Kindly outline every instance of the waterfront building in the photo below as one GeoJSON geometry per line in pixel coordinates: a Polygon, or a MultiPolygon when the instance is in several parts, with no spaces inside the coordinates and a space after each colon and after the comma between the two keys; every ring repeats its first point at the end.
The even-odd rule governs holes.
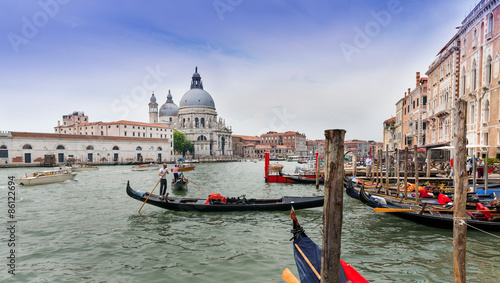
{"type": "Polygon", "coordinates": [[[162,138],[133,137],[129,136],[79,135],[71,134],[47,133],[17,132],[0,132],[0,163],[7,164],[27,165],[34,164],[38,165],[44,162],[47,156],[53,156],[55,163],[61,165],[65,163],[116,163],[139,162],[163,162],[172,161],[172,150],[170,139],[162,138]]]}
{"type": "Polygon", "coordinates": [[[399,149],[403,148],[402,143],[403,145],[402,139],[403,133],[402,135],[403,119],[403,103],[405,100],[405,98],[401,98],[396,104],[396,121],[394,125],[394,147],[395,149],[399,149]]]}
{"type": "Polygon", "coordinates": [[[452,128],[454,116],[454,104],[458,97],[459,82],[460,74],[459,68],[460,66],[460,51],[458,37],[454,36],[437,55],[437,57],[431,65],[426,73],[429,79],[428,90],[428,95],[429,101],[427,115],[425,115],[424,122],[427,126],[425,142],[421,145],[427,148],[440,147],[438,146],[449,145],[452,138],[452,128]]]}
{"type": "Polygon", "coordinates": [[[204,90],[202,79],[196,68],[192,78],[190,88],[182,97],[178,107],[173,101],[173,96],[169,90],[167,97],[167,101],[159,108],[154,93],[149,101],[149,115],[150,123],[155,123],[170,127],[185,134],[186,139],[190,141],[194,146],[194,153],[190,153],[197,158],[214,155],[233,155],[232,136],[232,128],[226,125],[224,120],[218,116],[215,106],[214,100],[210,94],[204,90]]]}
{"type": "Polygon", "coordinates": [[[238,156],[246,158],[254,158],[258,157],[255,151],[255,146],[260,144],[260,138],[257,136],[234,135],[233,135],[232,134],[233,155],[238,156]]]}
{"type": "Polygon", "coordinates": [[[325,140],[323,139],[319,140],[306,140],[307,152],[307,156],[314,158],[315,156],[316,151],[318,151],[320,157],[321,156],[325,156],[325,140]]]}
{"type": "Polygon", "coordinates": [[[306,135],[298,132],[293,131],[289,131],[282,133],[271,131],[267,132],[269,133],[262,134],[260,138],[262,145],[271,145],[272,148],[279,148],[283,150],[283,157],[290,155],[292,155],[304,157],[308,155],[307,147],[306,142],[306,135]]]}
{"type": "Polygon", "coordinates": [[[416,72],[416,86],[412,91],[409,87],[407,93],[405,93],[405,97],[403,101],[403,121],[402,136],[404,139],[402,143],[402,147],[413,147],[415,144],[419,146],[425,142],[425,129],[426,125],[423,121],[423,117],[425,117],[427,108],[427,77],[420,77],[420,72],[416,72]]]}
{"type": "Polygon", "coordinates": [[[395,143],[396,138],[395,131],[396,117],[392,117],[392,118],[385,120],[383,125],[384,129],[383,136],[383,142],[382,140],[383,146],[383,150],[385,151],[388,147],[388,150],[392,151],[396,148],[395,143]]]}

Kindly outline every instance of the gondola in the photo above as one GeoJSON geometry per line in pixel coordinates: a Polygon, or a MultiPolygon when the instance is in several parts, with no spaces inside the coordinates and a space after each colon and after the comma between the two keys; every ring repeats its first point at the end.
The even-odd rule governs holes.
{"type": "MultiPolygon", "coordinates": [[[[165,200],[152,193],[147,202],[148,204],[169,210],[180,211],[215,212],[244,211],[283,211],[290,210],[292,205],[297,209],[301,209],[317,207],[322,207],[324,200],[324,196],[308,197],[296,197],[286,196],[276,199],[248,199],[239,197],[237,198],[224,198],[227,202],[213,201],[209,204],[205,204],[209,199],[181,198],[169,197],[165,200]]],[[[150,192],[136,191],[130,187],[130,183],[128,180],[126,191],[129,196],[144,203],[150,192]]]]}
{"type": "MultiPolygon", "coordinates": [[[[300,278],[300,282],[305,283],[320,283],[321,265],[321,261],[322,253],[321,248],[316,245],[305,233],[303,228],[299,224],[298,220],[292,207],[291,212],[291,216],[293,228],[291,231],[293,235],[293,246],[294,256],[300,278]]],[[[340,258],[339,275],[339,282],[344,283],[350,282],[357,283],[369,283],[366,279],[357,272],[354,268],[340,258]]],[[[285,272],[289,271],[287,268],[282,277],[288,282],[294,282],[291,280],[287,281],[286,279],[285,272]]]]}
{"type": "Polygon", "coordinates": [[[180,177],[176,179],[178,180],[172,180],[172,189],[176,191],[187,190],[187,186],[188,182],[185,178],[181,177],[180,177]]]}
{"type": "MultiPolygon", "coordinates": [[[[314,177],[309,177],[301,175],[296,175],[284,174],[280,172],[279,174],[284,178],[293,181],[293,183],[300,183],[315,184],[316,182],[316,178],[314,177]]],[[[324,184],[324,177],[323,179],[322,176],[319,179],[319,183],[322,184],[324,184]]]]}
{"type": "MultiPolygon", "coordinates": [[[[453,213],[441,212],[437,209],[431,208],[427,210],[425,206],[412,205],[405,203],[397,203],[380,197],[368,195],[365,191],[363,186],[359,192],[360,200],[367,205],[374,208],[378,207],[394,209],[416,209],[413,211],[389,212],[398,217],[412,221],[421,224],[432,227],[452,229],[453,227],[453,213]]],[[[468,229],[473,229],[473,227],[489,231],[500,231],[500,216],[493,215],[488,220],[482,212],[472,212],[468,211],[466,221],[468,229]]]]}

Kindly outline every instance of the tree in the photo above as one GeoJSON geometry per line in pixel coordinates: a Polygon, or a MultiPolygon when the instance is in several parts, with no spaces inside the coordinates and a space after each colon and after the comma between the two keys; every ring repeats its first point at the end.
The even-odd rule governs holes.
{"type": "Polygon", "coordinates": [[[194,147],[190,141],[185,138],[185,134],[181,132],[177,131],[174,131],[174,151],[178,153],[182,153],[184,158],[187,151],[193,152],[194,151],[194,147]]]}

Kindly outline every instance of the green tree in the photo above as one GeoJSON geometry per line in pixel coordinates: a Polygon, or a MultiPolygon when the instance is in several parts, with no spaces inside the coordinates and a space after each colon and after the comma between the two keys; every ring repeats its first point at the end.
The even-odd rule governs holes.
{"type": "Polygon", "coordinates": [[[184,157],[187,151],[193,152],[194,151],[194,147],[190,141],[185,138],[185,134],[181,132],[177,131],[174,131],[174,151],[178,153],[182,153],[183,157],[184,157]]]}

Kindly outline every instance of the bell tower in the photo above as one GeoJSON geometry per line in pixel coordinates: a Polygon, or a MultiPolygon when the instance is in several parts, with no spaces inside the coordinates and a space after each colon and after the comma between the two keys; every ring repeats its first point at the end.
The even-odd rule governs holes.
{"type": "Polygon", "coordinates": [[[158,123],[158,105],[156,101],[156,97],[154,95],[154,91],[151,98],[150,97],[149,110],[149,123],[155,124],[158,123]]]}

